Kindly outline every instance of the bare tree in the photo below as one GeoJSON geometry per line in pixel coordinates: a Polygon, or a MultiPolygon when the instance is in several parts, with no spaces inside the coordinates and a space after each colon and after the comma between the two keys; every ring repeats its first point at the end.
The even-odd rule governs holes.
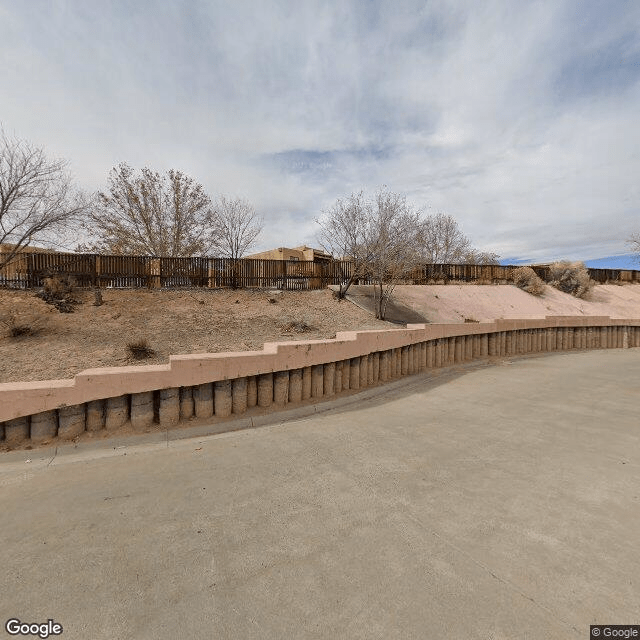
{"type": "Polygon", "coordinates": [[[369,222],[365,234],[365,245],[368,249],[370,268],[374,283],[374,297],[376,318],[385,320],[387,305],[398,282],[409,274],[421,261],[420,248],[420,212],[407,203],[404,196],[381,189],[376,195],[375,200],[369,208],[369,222]]]}
{"type": "Polygon", "coordinates": [[[365,276],[370,260],[370,256],[366,242],[366,234],[368,222],[368,207],[362,191],[347,198],[339,198],[331,208],[323,213],[322,217],[315,222],[321,227],[318,236],[318,241],[324,251],[339,259],[342,267],[338,293],[338,298],[343,299],[352,283],[365,276]],[[345,271],[348,264],[349,272],[345,271]]]}
{"type": "Polygon", "coordinates": [[[627,244],[630,248],[631,252],[635,254],[635,258],[637,262],[640,262],[640,232],[631,235],[627,240],[627,244]]]}
{"type": "Polygon", "coordinates": [[[423,260],[429,264],[450,264],[462,262],[466,254],[472,251],[471,242],[462,232],[457,222],[453,216],[441,213],[426,217],[422,224],[421,233],[421,251],[423,260]]]}
{"type": "Polygon", "coordinates": [[[340,199],[316,221],[319,225],[318,241],[324,250],[345,261],[349,268],[342,271],[338,296],[343,298],[353,282],[365,278],[373,281],[376,317],[384,319],[388,302],[397,283],[408,276],[417,267],[426,263],[457,263],[472,261],[476,264],[496,264],[498,259],[497,254],[476,251],[463,233],[452,216],[440,214],[423,218],[420,211],[406,201],[403,195],[381,189],[371,201],[360,192],[344,199],[340,199]]]}
{"type": "Polygon", "coordinates": [[[147,168],[142,169],[139,175],[125,162],[110,170],[108,192],[98,192],[96,210],[89,213],[86,228],[89,234],[95,238],[94,242],[79,249],[119,254],[167,256],[183,256],[206,255],[216,242],[215,218],[211,202],[202,185],[180,171],[170,169],[164,176],[147,168]]]}
{"type": "Polygon", "coordinates": [[[11,138],[0,127],[0,245],[6,245],[0,255],[0,269],[13,261],[24,248],[34,243],[57,246],[64,242],[65,236],[75,225],[87,207],[87,198],[72,186],[70,175],[66,172],[67,162],[62,160],[51,160],[46,157],[43,149],[23,140],[11,138]]]}
{"type": "Polygon", "coordinates": [[[217,199],[214,210],[215,228],[215,235],[212,247],[214,251],[224,257],[239,259],[254,245],[263,228],[263,220],[257,216],[254,208],[248,201],[241,198],[229,198],[223,195],[217,199]]]}
{"type": "Polygon", "coordinates": [[[453,216],[442,213],[438,213],[427,217],[421,224],[420,233],[421,257],[430,279],[441,275],[434,272],[434,265],[445,264],[469,264],[486,265],[499,264],[499,255],[491,252],[481,252],[473,247],[471,241],[464,235],[457,222],[453,216]]]}
{"type": "Polygon", "coordinates": [[[461,263],[465,264],[482,265],[500,265],[500,255],[493,252],[484,252],[471,248],[462,255],[461,263]]]}
{"type": "Polygon", "coordinates": [[[324,250],[350,262],[352,272],[343,275],[338,294],[343,298],[352,283],[359,278],[367,277],[373,280],[376,318],[384,319],[388,302],[398,281],[417,265],[420,258],[419,247],[420,213],[407,203],[404,196],[381,189],[372,200],[366,199],[362,192],[338,201],[318,222],[320,226],[319,241],[324,250]]]}

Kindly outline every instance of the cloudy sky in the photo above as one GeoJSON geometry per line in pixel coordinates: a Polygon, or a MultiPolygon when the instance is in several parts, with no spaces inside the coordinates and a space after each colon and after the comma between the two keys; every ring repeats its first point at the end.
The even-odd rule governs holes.
{"type": "Polygon", "coordinates": [[[314,243],[317,217],[338,198],[363,189],[371,193],[384,184],[429,212],[451,213],[478,248],[497,252],[506,260],[592,259],[626,253],[625,238],[640,225],[640,2],[619,0],[354,1],[138,0],[0,0],[0,120],[6,131],[41,145],[53,156],[67,158],[78,185],[90,190],[105,189],[108,170],[121,161],[158,170],[180,169],[198,179],[212,196],[221,193],[249,198],[267,223],[258,249],[314,243]]]}

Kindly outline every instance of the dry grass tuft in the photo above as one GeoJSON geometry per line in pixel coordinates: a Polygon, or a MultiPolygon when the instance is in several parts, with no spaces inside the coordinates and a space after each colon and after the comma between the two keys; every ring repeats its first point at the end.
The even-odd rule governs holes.
{"type": "Polygon", "coordinates": [[[60,274],[55,274],[44,279],[42,291],[35,295],[55,307],[60,313],[74,313],[76,305],[80,304],[80,301],[74,298],[74,283],[72,278],[68,276],[60,274]]]}
{"type": "Polygon", "coordinates": [[[139,360],[147,359],[153,357],[156,353],[154,349],[150,345],[146,338],[140,338],[138,339],[127,343],[127,351],[132,358],[139,360]]]}
{"type": "Polygon", "coordinates": [[[0,323],[7,331],[10,337],[15,338],[20,337],[33,336],[37,334],[42,328],[41,324],[32,320],[19,319],[13,312],[0,317],[0,323]]]}
{"type": "Polygon", "coordinates": [[[540,278],[530,266],[517,267],[512,273],[511,276],[514,283],[517,287],[533,295],[539,296],[543,294],[545,285],[541,278],[540,278]]]}
{"type": "Polygon", "coordinates": [[[303,319],[302,321],[292,321],[285,324],[280,327],[282,332],[287,334],[296,333],[306,333],[318,330],[317,329],[307,324],[303,319]]]}
{"type": "Polygon", "coordinates": [[[49,277],[48,277],[43,280],[43,292],[52,298],[61,299],[73,293],[73,282],[70,277],[62,274],[55,274],[49,277]]]}
{"type": "Polygon", "coordinates": [[[586,298],[596,283],[590,278],[588,271],[583,262],[558,261],[552,264],[550,268],[550,284],[559,290],[572,295],[578,298],[586,298]]]}

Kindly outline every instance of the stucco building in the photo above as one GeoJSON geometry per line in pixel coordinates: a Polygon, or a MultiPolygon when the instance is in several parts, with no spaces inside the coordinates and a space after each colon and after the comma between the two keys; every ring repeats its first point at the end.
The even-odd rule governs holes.
{"type": "Polygon", "coordinates": [[[246,259],[256,259],[292,261],[328,262],[333,260],[333,257],[322,250],[304,246],[292,248],[280,247],[275,249],[245,256],[246,259]]]}

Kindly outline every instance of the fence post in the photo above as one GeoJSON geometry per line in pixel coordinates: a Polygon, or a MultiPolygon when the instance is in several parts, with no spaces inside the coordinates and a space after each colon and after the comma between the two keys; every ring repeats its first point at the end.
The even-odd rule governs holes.
{"type": "Polygon", "coordinates": [[[100,287],[101,283],[101,272],[102,260],[100,255],[95,255],[94,260],[93,269],[94,287],[100,287]]]}
{"type": "Polygon", "coordinates": [[[146,264],[146,270],[147,284],[148,288],[161,288],[161,258],[151,257],[146,264]]]}
{"type": "Polygon", "coordinates": [[[34,269],[34,253],[26,253],[26,279],[28,288],[32,288],[35,286],[34,269]]]}
{"type": "Polygon", "coordinates": [[[215,274],[214,259],[210,258],[207,258],[207,288],[215,288],[215,274]]]}

